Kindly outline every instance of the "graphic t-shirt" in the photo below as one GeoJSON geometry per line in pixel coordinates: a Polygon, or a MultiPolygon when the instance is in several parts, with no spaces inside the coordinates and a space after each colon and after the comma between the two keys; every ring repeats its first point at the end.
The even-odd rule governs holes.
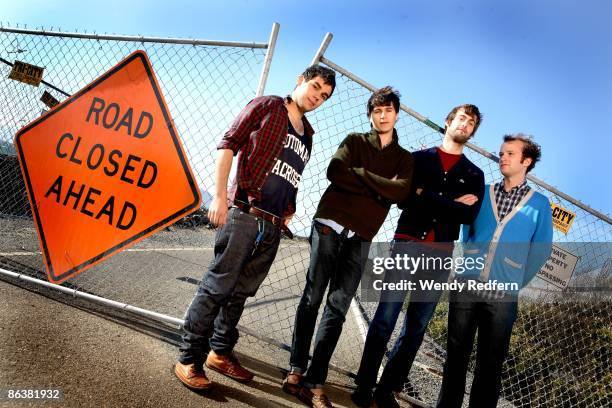
{"type": "Polygon", "coordinates": [[[298,134],[289,121],[287,137],[284,146],[271,171],[267,177],[262,187],[262,201],[256,206],[265,211],[280,217],[290,202],[294,200],[297,193],[297,188],[301,179],[303,170],[310,157],[310,149],[307,140],[308,136],[298,134]]]}

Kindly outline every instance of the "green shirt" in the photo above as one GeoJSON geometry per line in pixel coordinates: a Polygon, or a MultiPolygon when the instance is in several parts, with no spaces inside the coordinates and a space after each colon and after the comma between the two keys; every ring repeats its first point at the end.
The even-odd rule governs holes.
{"type": "Polygon", "coordinates": [[[314,218],[330,219],[355,232],[364,239],[371,240],[378,231],[387,216],[391,204],[403,201],[409,194],[413,170],[413,159],[411,154],[399,145],[396,131],[394,129],[392,142],[383,148],[377,132],[373,130],[368,133],[351,133],[342,142],[331,160],[327,170],[327,178],[332,182],[324,193],[319,204],[314,218]]]}

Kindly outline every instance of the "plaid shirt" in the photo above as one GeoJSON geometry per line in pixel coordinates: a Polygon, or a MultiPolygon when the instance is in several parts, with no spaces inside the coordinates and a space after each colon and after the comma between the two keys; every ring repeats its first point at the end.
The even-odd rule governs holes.
{"type": "MultiPolygon", "coordinates": [[[[238,154],[237,177],[230,189],[229,199],[233,202],[237,187],[248,195],[249,199],[257,201],[261,200],[261,190],[266,178],[274,165],[283,148],[288,130],[288,112],[285,106],[285,102],[290,100],[289,97],[283,98],[276,96],[262,96],[254,99],[240,112],[218,145],[216,149],[232,149],[234,155],[238,154]]],[[[307,119],[303,117],[304,132],[308,137],[308,149],[310,152],[314,131],[307,119]]],[[[288,215],[295,212],[295,203],[291,203],[283,215],[288,215]]]]}
{"type": "Polygon", "coordinates": [[[522,198],[526,195],[530,188],[527,184],[526,178],[522,183],[514,187],[508,192],[505,191],[504,186],[504,181],[494,184],[495,199],[500,222],[508,214],[510,213],[522,198]]]}

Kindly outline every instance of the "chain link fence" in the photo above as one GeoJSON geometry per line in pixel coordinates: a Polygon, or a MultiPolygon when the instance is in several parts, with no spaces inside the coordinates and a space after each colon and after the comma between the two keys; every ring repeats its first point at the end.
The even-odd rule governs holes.
{"type": "MultiPolygon", "coordinates": [[[[567,234],[554,229],[554,244],[580,258],[566,290],[562,290],[538,277],[521,295],[518,320],[513,331],[510,355],[505,363],[501,406],[541,407],[577,406],[592,407],[609,406],[612,401],[610,361],[612,333],[612,299],[610,295],[612,225],[609,218],[589,208],[531,176],[533,187],[555,203],[575,214],[575,220],[567,234]]],[[[366,103],[372,89],[370,85],[326,58],[322,58],[322,62],[339,72],[337,92],[311,119],[318,132],[316,150],[309,164],[302,189],[305,214],[312,214],[326,183],[315,175],[324,174],[328,160],[343,137],[350,132],[367,131],[369,127],[365,111],[366,103]]],[[[441,300],[410,375],[410,380],[420,400],[427,404],[435,403],[441,380],[441,374],[445,356],[446,329],[448,302],[441,300]]],[[[439,145],[442,139],[439,127],[404,106],[396,126],[400,139],[400,144],[411,151],[439,145]]],[[[484,171],[487,183],[498,182],[501,178],[495,156],[475,146],[463,152],[484,171]]],[[[389,242],[392,238],[400,211],[393,207],[374,241],[389,242]]],[[[373,317],[377,303],[359,301],[366,322],[373,317]]],[[[404,316],[400,316],[390,347],[399,333],[404,316]]],[[[361,357],[352,351],[354,358],[350,369],[355,370],[361,357]]],[[[475,362],[473,358],[469,371],[473,371],[475,362]]],[[[479,138],[490,136],[479,134],[479,138]]]]}
{"type": "MultiPolygon", "coordinates": [[[[214,180],[216,144],[243,107],[263,89],[278,29],[275,24],[269,43],[216,41],[140,37],[62,32],[2,27],[0,33],[0,268],[47,280],[26,193],[13,143],[15,132],[50,109],[40,100],[45,91],[61,102],[97,78],[135,50],[144,50],[148,55],[202,194],[204,207],[209,204],[214,180]],[[9,74],[16,60],[44,68],[43,82],[37,87],[10,79],[9,74]]],[[[63,284],[76,290],[171,316],[182,316],[211,257],[215,232],[208,228],[205,211],[199,211],[161,232],[63,284]]]]}
{"type": "MultiPolygon", "coordinates": [[[[258,77],[265,59],[265,44],[251,47],[174,43],[167,41],[54,34],[13,32],[7,28],[0,31],[0,243],[0,267],[45,279],[42,261],[12,141],[17,130],[39,116],[46,107],[39,99],[45,90],[62,101],[138,48],[148,53],[200,187],[205,208],[211,200],[209,190],[214,184],[214,154],[217,141],[243,106],[254,96],[258,77]],[[45,83],[36,88],[6,78],[15,59],[45,68],[45,83]]],[[[581,293],[571,287],[609,288],[611,227],[609,218],[598,216],[563,193],[531,183],[539,191],[577,216],[567,235],[555,230],[554,240],[580,258],[568,289],[561,291],[543,281],[537,282],[537,295],[522,296],[519,317],[513,333],[510,355],[505,366],[501,406],[574,406],[597,407],[610,405],[612,376],[609,368],[612,334],[612,305],[608,291],[581,293]]],[[[296,236],[295,240],[283,240],[273,267],[256,297],[248,301],[241,323],[242,329],[285,349],[291,342],[295,313],[304,284],[309,261],[308,237],[313,214],[328,182],[324,175],[331,156],[347,133],[370,130],[365,108],[372,87],[324,57],[321,61],[338,72],[337,87],[333,97],[309,117],[316,132],[311,158],[305,170],[298,195],[298,210],[290,225],[296,236]]],[[[206,227],[205,212],[201,212],[113,257],[63,284],[75,289],[176,317],[182,316],[212,255],[214,232],[206,227]]],[[[434,403],[441,383],[440,375],[444,359],[448,303],[440,302],[410,376],[422,404],[434,403]]],[[[332,364],[347,373],[357,372],[368,319],[372,317],[377,304],[358,300],[352,305],[332,364]]],[[[436,125],[405,107],[396,126],[402,146],[412,151],[440,144],[441,135],[436,125]]],[[[484,171],[487,183],[499,180],[498,166],[489,153],[466,148],[466,155],[484,171]]],[[[374,241],[391,241],[399,213],[394,206],[374,241]]]]}

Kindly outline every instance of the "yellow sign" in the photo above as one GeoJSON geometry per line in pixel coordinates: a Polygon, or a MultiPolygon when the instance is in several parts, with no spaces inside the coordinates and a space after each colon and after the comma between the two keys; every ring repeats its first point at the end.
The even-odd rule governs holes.
{"type": "Polygon", "coordinates": [[[9,74],[9,79],[17,80],[18,81],[38,87],[42,80],[44,68],[40,67],[16,60],[9,74]]]}
{"type": "Polygon", "coordinates": [[[551,203],[552,213],[553,226],[557,229],[565,234],[567,234],[575,218],[576,214],[554,203],[551,203]]]}

